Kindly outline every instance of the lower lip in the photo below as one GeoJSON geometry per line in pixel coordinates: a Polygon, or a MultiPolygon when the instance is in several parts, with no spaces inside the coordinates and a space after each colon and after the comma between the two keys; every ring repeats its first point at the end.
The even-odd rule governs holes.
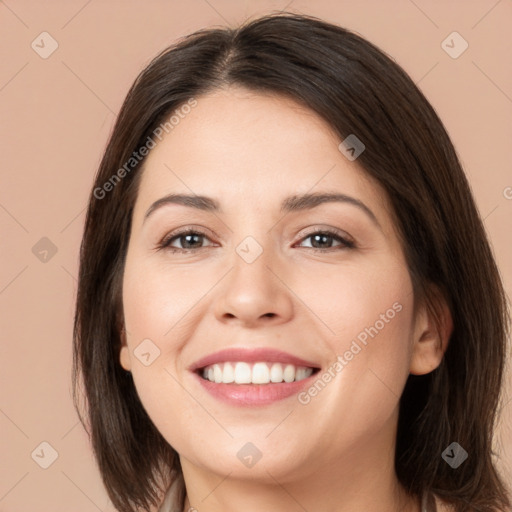
{"type": "Polygon", "coordinates": [[[290,397],[299,393],[305,387],[309,386],[318,372],[315,372],[310,376],[302,380],[288,383],[253,384],[215,383],[205,379],[196,373],[194,374],[204,389],[216,398],[232,405],[243,406],[252,406],[267,405],[290,397]]]}

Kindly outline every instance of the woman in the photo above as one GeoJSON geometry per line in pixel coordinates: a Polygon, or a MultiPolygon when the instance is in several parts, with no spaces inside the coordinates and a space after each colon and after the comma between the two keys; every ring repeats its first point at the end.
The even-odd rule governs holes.
{"type": "Polygon", "coordinates": [[[80,405],[79,379],[83,379],[89,432],[106,489],[117,510],[205,511],[254,510],[504,511],[511,503],[490,454],[504,365],[508,316],[503,288],[469,187],[446,131],[430,104],[402,69],[375,46],[347,30],[312,17],[284,13],[255,19],[238,28],[203,30],[189,36],[156,57],[135,81],[121,110],[91,192],[82,247],[75,324],[75,400],[80,405]]]}

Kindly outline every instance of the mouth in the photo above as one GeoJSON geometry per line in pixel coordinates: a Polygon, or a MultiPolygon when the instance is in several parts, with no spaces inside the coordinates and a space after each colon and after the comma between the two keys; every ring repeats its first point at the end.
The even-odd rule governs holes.
{"type": "Polygon", "coordinates": [[[269,404],[296,394],[309,383],[320,370],[320,365],[287,353],[265,348],[251,350],[235,348],[221,351],[202,358],[188,369],[193,372],[203,388],[216,398],[233,405],[253,406],[269,404]]]}
{"type": "Polygon", "coordinates": [[[225,362],[217,363],[200,368],[196,372],[202,379],[219,384],[245,384],[262,385],[288,383],[301,381],[309,377],[320,370],[318,368],[301,366],[297,366],[292,364],[284,364],[277,362],[266,362],[262,361],[254,363],[250,363],[243,361],[225,362]]]}

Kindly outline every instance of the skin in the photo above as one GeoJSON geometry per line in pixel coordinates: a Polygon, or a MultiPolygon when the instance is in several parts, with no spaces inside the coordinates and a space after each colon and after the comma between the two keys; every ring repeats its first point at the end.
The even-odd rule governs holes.
{"type": "Polygon", "coordinates": [[[187,490],[184,512],[194,506],[199,512],[328,510],[333,511],[420,511],[419,500],[406,496],[394,473],[394,453],[399,399],[409,374],[425,374],[439,366],[452,328],[449,313],[441,298],[442,321],[438,330],[425,306],[413,296],[411,280],[385,191],[364,172],[356,160],[351,162],[337,149],[341,140],[320,117],[289,99],[232,86],[197,98],[198,103],[151,152],[146,160],[135,207],[123,281],[123,301],[125,328],[119,363],[131,372],[143,405],[161,434],[179,452],[187,490]],[[316,362],[325,370],[349,349],[357,335],[374,324],[396,302],[402,308],[307,405],[300,404],[295,396],[256,408],[229,405],[209,395],[186,368],[203,356],[228,347],[273,347],[316,362]],[[290,195],[323,191],[345,194],[363,202],[375,214],[376,223],[361,209],[347,203],[325,203],[313,209],[282,214],[279,209],[282,200],[290,195]],[[174,204],[156,209],[144,222],[144,215],[154,202],[170,193],[198,194],[218,199],[223,213],[214,213],[174,204]],[[163,238],[188,225],[207,233],[204,237],[174,239],[173,248],[199,247],[186,254],[154,249],[163,238]],[[261,255],[249,265],[235,249],[249,235],[264,249],[261,255]],[[161,354],[147,367],[133,353],[143,339],[151,339],[161,354]],[[236,453],[249,441],[261,451],[262,459],[250,469],[241,463],[236,453]],[[336,229],[356,242],[352,249],[332,237],[318,244],[310,234],[325,228],[336,229]]]}

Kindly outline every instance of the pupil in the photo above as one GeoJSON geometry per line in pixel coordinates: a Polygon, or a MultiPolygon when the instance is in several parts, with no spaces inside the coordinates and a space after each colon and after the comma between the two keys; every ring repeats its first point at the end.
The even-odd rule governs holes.
{"type": "MultiPolygon", "coordinates": [[[[184,245],[186,246],[191,244],[189,244],[189,239],[194,238],[200,237],[202,235],[194,234],[188,234],[184,236],[184,238],[186,241],[184,245]]],[[[194,245],[193,243],[192,241],[192,245],[194,245]]]]}
{"type": "Polygon", "coordinates": [[[330,239],[330,235],[318,234],[314,236],[315,243],[318,239],[321,244],[325,244],[326,243],[326,239],[330,239]]]}

